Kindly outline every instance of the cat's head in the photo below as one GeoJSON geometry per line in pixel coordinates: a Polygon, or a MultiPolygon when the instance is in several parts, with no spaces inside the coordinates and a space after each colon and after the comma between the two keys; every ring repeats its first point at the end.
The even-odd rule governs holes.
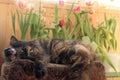
{"type": "Polygon", "coordinates": [[[31,57],[37,56],[37,55],[42,53],[42,49],[39,45],[38,47],[39,43],[37,40],[28,41],[18,40],[15,36],[11,36],[10,41],[10,46],[16,50],[18,56],[16,57],[20,58],[25,59],[29,56],[33,56],[31,57]]]}

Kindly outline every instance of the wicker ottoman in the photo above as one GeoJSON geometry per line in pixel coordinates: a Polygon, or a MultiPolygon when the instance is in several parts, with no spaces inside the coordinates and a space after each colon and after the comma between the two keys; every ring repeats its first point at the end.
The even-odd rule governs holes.
{"type": "MultiPolygon", "coordinates": [[[[28,60],[27,60],[20,59],[16,60],[10,63],[11,64],[7,66],[7,65],[2,68],[4,69],[2,69],[5,74],[2,75],[0,80],[73,80],[71,79],[68,77],[69,71],[70,70],[69,66],[56,64],[48,64],[47,67],[48,72],[46,76],[41,79],[35,79],[33,68],[34,67],[34,63],[32,61],[28,60]],[[7,68],[8,67],[10,68],[7,68]]],[[[77,71],[74,73],[73,74],[71,77],[73,78],[78,77],[81,73],[81,79],[80,77],[79,80],[106,80],[105,73],[105,69],[103,65],[99,62],[94,62],[90,64],[83,70],[85,71],[80,72],[82,71],[77,71]]],[[[74,79],[74,80],[78,80],[78,79],[74,79]]]]}

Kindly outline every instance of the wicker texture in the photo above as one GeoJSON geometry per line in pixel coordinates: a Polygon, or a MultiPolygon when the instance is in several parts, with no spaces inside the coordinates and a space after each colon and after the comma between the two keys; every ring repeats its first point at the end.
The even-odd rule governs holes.
{"type": "MultiPolygon", "coordinates": [[[[68,76],[70,69],[70,67],[65,65],[52,64],[48,64],[47,68],[48,72],[46,76],[44,78],[40,79],[35,79],[34,74],[33,67],[34,69],[34,63],[29,60],[16,60],[12,62],[11,63],[8,67],[10,68],[4,68],[9,70],[4,70],[9,72],[4,72],[8,74],[3,75],[7,77],[8,78],[0,79],[3,80],[106,80],[105,74],[105,70],[103,65],[99,62],[94,62],[88,65],[83,71],[79,71],[79,70],[74,72],[71,77],[70,79],[68,76]]],[[[1,77],[3,78],[3,76],[1,77]]]]}

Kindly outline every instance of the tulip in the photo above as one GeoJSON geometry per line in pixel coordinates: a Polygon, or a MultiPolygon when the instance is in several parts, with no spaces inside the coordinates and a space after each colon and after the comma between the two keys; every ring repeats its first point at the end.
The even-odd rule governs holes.
{"type": "Polygon", "coordinates": [[[92,10],[91,8],[89,11],[89,14],[93,14],[94,12],[93,8],[92,10]]]}
{"type": "Polygon", "coordinates": [[[92,6],[93,4],[93,2],[89,1],[87,1],[86,4],[88,6],[92,6]]]}
{"type": "Polygon", "coordinates": [[[59,21],[59,26],[61,27],[65,25],[65,21],[63,19],[59,21]]]}
{"type": "Polygon", "coordinates": [[[26,1],[24,0],[17,0],[16,3],[19,8],[25,8],[26,6],[26,1]]]}
{"type": "Polygon", "coordinates": [[[74,9],[75,12],[80,12],[81,8],[80,6],[75,6],[74,9]]]}
{"type": "Polygon", "coordinates": [[[60,6],[64,6],[64,1],[63,0],[59,0],[59,4],[60,6]]]}

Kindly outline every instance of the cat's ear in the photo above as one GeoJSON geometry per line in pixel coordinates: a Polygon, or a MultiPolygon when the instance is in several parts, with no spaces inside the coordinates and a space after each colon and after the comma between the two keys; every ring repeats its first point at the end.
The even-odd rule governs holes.
{"type": "Polygon", "coordinates": [[[11,36],[10,41],[10,45],[11,45],[19,41],[15,36],[11,36]]]}

